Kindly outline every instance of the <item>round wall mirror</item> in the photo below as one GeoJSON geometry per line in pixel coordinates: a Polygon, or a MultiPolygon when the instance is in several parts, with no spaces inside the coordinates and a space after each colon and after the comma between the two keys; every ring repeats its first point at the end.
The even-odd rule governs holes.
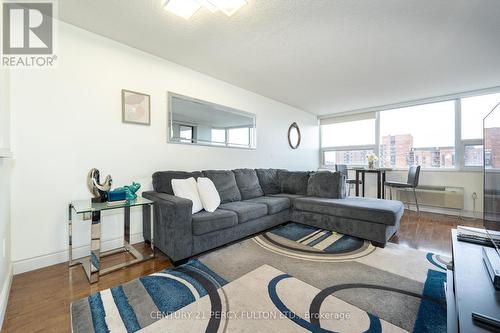
{"type": "Polygon", "coordinates": [[[299,147],[301,140],[301,135],[300,130],[297,124],[295,122],[290,125],[288,132],[288,140],[289,144],[292,149],[296,149],[299,147]]]}

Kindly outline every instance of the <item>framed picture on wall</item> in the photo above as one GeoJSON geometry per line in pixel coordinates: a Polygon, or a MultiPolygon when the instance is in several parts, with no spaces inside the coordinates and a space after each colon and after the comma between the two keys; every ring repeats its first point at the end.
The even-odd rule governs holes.
{"type": "Polygon", "coordinates": [[[122,121],[125,123],[129,123],[145,125],[150,125],[151,118],[150,109],[150,95],[145,94],[133,91],[122,89],[122,121]]]}

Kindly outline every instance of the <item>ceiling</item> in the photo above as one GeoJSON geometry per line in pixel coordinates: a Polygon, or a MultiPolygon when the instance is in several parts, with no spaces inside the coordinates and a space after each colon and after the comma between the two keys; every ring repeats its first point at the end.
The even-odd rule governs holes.
{"type": "Polygon", "coordinates": [[[64,21],[268,97],[318,115],[328,114],[478,89],[500,86],[500,0],[251,0],[231,18],[202,9],[188,21],[162,10],[163,0],[59,0],[59,17],[64,21]]]}

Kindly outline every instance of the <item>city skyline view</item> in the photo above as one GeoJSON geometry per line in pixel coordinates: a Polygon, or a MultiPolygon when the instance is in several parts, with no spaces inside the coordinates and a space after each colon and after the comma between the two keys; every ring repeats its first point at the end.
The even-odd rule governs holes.
{"type": "MultiPolygon", "coordinates": [[[[406,168],[412,165],[420,165],[425,168],[453,168],[456,162],[454,146],[430,147],[414,147],[413,142],[413,136],[410,134],[403,134],[399,135],[390,135],[381,137],[379,149],[379,159],[377,163],[379,167],[394,168],[406,168]]],[[[365,166],[369,164],[365,155],[375,152],[371,149],[359,149],[361,150],[329,151],[325,152],[325,165],[343,164],[357,166],[365,166]]],[[[487,147],[492,147],[497,152],[486,151],[486,163],[487,167],[500,168],[500,160],[487,158],[492,155],[500,157],[500,127],[486,129],[490,133],[487,137],[487,147]]],[[[466,145],[464,152],[465,166],[472,167],[482,167],[483,163],[483,145],[466,145]]]]}

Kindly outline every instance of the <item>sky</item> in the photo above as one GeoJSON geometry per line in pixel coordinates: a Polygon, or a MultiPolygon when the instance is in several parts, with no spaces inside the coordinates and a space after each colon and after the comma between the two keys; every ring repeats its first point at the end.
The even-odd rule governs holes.
{"type": "Polygon", "coordinates": [[[455,140],[455,111],[455,105],[453,101],[442,102],[386,111],[380,113],[380,136],[390,135],[409,134],[413,134],[413,146],[417,148],[426,147],[431,147],[454,146],[455,140]]]}

